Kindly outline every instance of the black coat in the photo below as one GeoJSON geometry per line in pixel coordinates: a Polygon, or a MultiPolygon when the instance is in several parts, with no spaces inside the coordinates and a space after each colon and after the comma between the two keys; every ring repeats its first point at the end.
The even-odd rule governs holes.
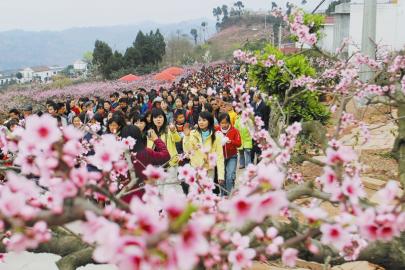
{"type": "Polygon", "coordinates": [[[256,103],[253,104],[255,117],[256,116],[260,116],[262,120],[264,123],[264,129],[268,130],[269,126],[270,111],[270,107],[263,101],[262,100],[258,106],[257,107],[256,103]]]}

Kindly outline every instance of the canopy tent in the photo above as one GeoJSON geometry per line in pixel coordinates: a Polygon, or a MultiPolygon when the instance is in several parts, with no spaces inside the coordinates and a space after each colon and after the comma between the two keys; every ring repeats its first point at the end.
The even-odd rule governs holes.
{"type": "Polygon", "coordinates": [[[132,82],[138,80],[142,79],[141,78],[141,77],[131,74],[127,74],[129,75],[124,76],[119,79],[119,81],[128,82],[132,82]]]}
{"type": "Polygon", "coordinates": [[[174,76],[182,75],[181,74],[185,71],[181,68],[177,67],[170,67],[166,69],[162,72],[166,72],[174,76]]]}
{"type": "Polygon", "coordinates": [[[154,77],[155,80],[162,81],[173,81],[177,78],[171,74],[167,72],[163,72],[156,74],[154,77]]]}

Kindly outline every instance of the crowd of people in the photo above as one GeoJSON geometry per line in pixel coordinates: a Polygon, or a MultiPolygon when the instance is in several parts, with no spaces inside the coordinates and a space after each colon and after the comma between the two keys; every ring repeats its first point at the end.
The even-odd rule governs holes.
{"type": "MultiPolygon", "coordinates": [[[[9,110],[9,118],[4,124],[11,133],[17,126],[24,126],[25,119],[33,113],[40,115],[46,113],[56,118],[60,127],[71,125],[79,129],[87,130],[84,140],[91,140],[91,137],[110,133],[122,138],[132,137],[137,142],[131,151],[135,152],[134,167],[141,186],[146,177],[142,172],[148,164],[164,167],[169,177],[159,187],[162,193],[169,189],[174,189],[179,192],[188,192],[187,185],[177,181],[178,167],[189,163],[192,167],[205,167],[210,177],[217,183],[217,194],[228,195],[234,187],[238,168],[242,169],[259,159],[260,150],[254,142],[247,127],[242,123],[240,113],[235,112],[234,105],[236,100],[231,94],[231,82],[235,80],[246,80],[245,76],[236,66],[225,64],[215,66],[205,67],[173,84],[170,88],[125,90],[113,93],[107,99],[96,96],[62,100],[48,100],[43,111],[33,111],[32,105],[27,105],[20,109],[9,110]]],[[[269,108],[262,99],[260,92],[248,89],[256,116],[261,117],[264,122],[264,128],[268,129],[269,115],[269,108]]]]}

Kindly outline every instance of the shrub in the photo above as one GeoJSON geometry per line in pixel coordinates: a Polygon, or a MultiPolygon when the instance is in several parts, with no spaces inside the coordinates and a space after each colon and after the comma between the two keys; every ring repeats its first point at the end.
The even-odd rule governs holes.
{"type": "MultiPolygon", "coordinates": [[[[258,63],[249,67],[249,78],[250,84],[256,86],[270,96],[282,104],[285,102],[286,93],[294,79],[299,78],[303,76],[310,77],[315,75],[315,69],[309,63],[306,57],[302,55],[285,56],[282,52],[268,44],[261,54],[257,50],[256,55],[258,63]],[[275,59],[270,67],[266,67],[265,63],[270,57],[275,59]],[[284,66],[280,65],[280,61],[284,62],[284,66]]],[[[308,121],[317,120],[322,123],[326,123],[330,115],[326,106],[319,101],[319,93],[307,91],[306,86],[296,86],[291,89],[288,95],[288,101],[285,108],[288,118],[288,122],[299,121],[308,121]],[[290,97],[295,96],[294,99],[290,97]]]]}

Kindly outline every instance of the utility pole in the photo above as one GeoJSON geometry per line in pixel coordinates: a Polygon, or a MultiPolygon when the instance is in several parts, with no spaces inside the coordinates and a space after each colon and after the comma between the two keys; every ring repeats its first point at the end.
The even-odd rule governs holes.
{"type": "MultiPolygon", "coordinates": [[[[372,59],[376,59],[376,48],[375,44],[376,40],[376,34],[377,0],[364,0],[363,15],[362,37],[362,41],[361,50],[362,54],[368,56],[372,59]]],[[[363,66],[362,70],[361,79],[365,81],[369,80],[372,76],[372,72],[367,66],[363,66]]]]}

